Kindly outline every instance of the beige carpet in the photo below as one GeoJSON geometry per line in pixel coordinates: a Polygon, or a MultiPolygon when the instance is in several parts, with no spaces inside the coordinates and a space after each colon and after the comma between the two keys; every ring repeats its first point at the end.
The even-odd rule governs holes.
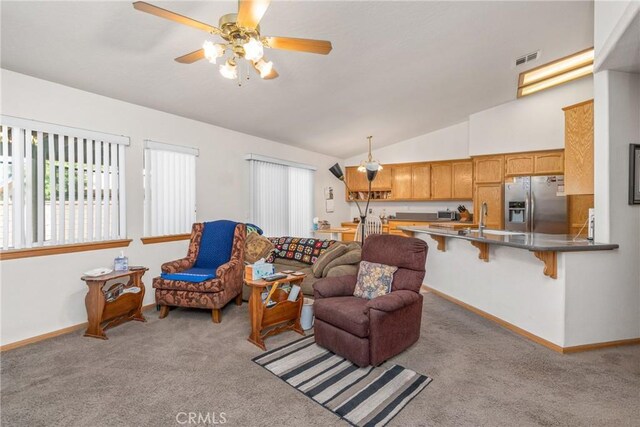
{"type": "MultiPolygon", "coordinates": [[[[109,341],[85,338],[78,332],[1,354],[1,426],[179,426],[175,416],[182,412],[224,413],[229,426],[322,426],[347,424],[250,360],[262,351],[245,340],[249,332],[247,304],[241,307],[229,306],[223,311],[223,324],[211,324],[209,311],[173,310],[166,319],[158,320],[156,311],[146,311],[149,323],[130,322],[109,331],[109,341]]],[[[419,343],[391,361],[435,379],[389,424],[396,426],[494,426],[563,425],[616,426],[637,425],[640,415],[640,346],[624,347],[570,355],[560,355],[532,343],[432,294],[426,294],[422,333],[419,343]]],[[[300,338],[298,334],[290,332],[266,339],[270,349],[300,338]]]]}

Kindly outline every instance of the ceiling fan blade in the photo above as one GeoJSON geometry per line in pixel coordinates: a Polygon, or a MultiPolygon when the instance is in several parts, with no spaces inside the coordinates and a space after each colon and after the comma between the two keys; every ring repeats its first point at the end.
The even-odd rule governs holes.
{"type": "Polygon", "coordinates": [[[255,30],[270,4],[270,0],[239,0],[237,22],[238,26],[255,30]]]}
{"type": "Polygon", "coordinates": [[[326,55],[333,49],[330,41],[307,39],[280,37],[264,37],[267,46],[271,48],[278,49],[298,51],[326,55]]]}
{"type": "Polygon", "coordinates": [[[185,64],[190,64],[195,62],[204,58],[204,49],[200,49],[195,51],[179,57],[174,59],[176,60],[174,61],[185,64]]]}
{"type": "Polygon", "coordinates": [[[219,34],[221,32],[218,28],[170,11],[150,4],[142,1],[137,1],[133,3],[133,7],[137,10],[141,11],[163,18],[186,25],[211,33],[219,34]]]}

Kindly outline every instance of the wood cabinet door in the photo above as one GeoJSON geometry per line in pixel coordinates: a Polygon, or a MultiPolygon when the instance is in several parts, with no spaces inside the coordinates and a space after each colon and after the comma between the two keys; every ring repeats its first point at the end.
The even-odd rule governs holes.
{"type": "Polygon", "coordinates": [[[563,174],[564,170],[564,151],[556,151],[552,152],[534,153],[534,173],[538,175],[544,175],[563,174]]]}
{"type": "Polygon", "coordinates": [[[391,168],[392,172],[392,181],[391,190],[392,199],[401,200],[411,199],[412,195],[412,165],[395,165],[391,168]]]}
{"type": "Polygon", "coordinates": [[[487,228],[496,229],[503,229],[503,188],[502,184],[481,184],[476,186],[476,192],[474,200],[474,223],[479,224],[481,207],[483,202],[487,202],[487,215],[485,221],[487,228]]]}
{"type": "Polygon", "coordinates": [[[452,199],[452,167],[451,163],[436,163],[431,165],[431,195],[432,199],[452,199]]]}
{"type": "Polygon", "coordinates": [[[565,193],[574,195],[583,194],[594,194],[594,145],[593,122],[593,101],[580,104],[574,106],[565,108],[565,150],[564,155],[565,193]]]}
{"type": "Polygon", "coordinates": [[[473,165],[471,161],[465,161],[463,162],[456,162],[452,163],[453,184],[452,195],[453,199],[458,200],[471,200],[473,197],[473,165]]]}
{"type": "Polygon", "coordinates": [[[479,157],[474,159],[474,167],[475,181],[477,184],[486,183],[500,183],[503,181],[504,161],[504,156],[500,155],[501,156],[495,156],[479,157]]]}
{"type": "Polygon", "coordinates": [[[368,182],[366,177],[366,173],[360,172],[357,169],[357,167],[346,167],[345,170],[345,177],[347,185],[351,191],[368,191],[368,182]]]}
{"type": "Polygon", "coordinates": [[[594,207],[594,195],[567,195],[568,203],[569,231],[572,235],[579,235],[583,237],[588,234],[588,225],[585,225],[588,219],[588,209],[594,207]]]}
{"type": "MultiPolygon", "coordinates": [[[[392,185],[392,173],[390,165],[383,166],[383,170],[379,170],[375,178],[372,182],[372,190],[379,191],[386,190],[390,190],[392,185]]],[[[366,172],[365,175],[365,179],[366,181],[366,172]]]]}
{"type": "Polygon", "coordinates": [[[431,168],[429,164],[422,165],[412,165],[412,199],[421,200],[427,200],[431,198],[431,168]]]}
{"type": "Polygon", "coordinates": [[[534,174],[534,155],[530,153],[522,153],[520,154],[509,154],[505,156],[505,176],[515,176],[530,175],[534,174]]]}

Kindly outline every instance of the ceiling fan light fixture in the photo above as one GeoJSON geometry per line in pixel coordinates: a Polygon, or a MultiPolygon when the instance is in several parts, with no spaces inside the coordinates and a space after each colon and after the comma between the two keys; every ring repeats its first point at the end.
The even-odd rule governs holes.
{"type": "Polygon", "coordinates": [[[236,79],[238,76],[237,67],[236,63],[232,59],[228,59],[225,64],[220,66],[219,68],[220,74],[224,77],[228,79],[236,79]]]}
{"type": "Polygon", "coordinates": [[[225,46],[222,44],[216,44],[208,40],[203,43],[204,57],[211,63],[216,64],[216,59],[224,55],[225,50],[225,46]]]}
{"type": "Polygon", "coordinates": [[[249,41],[243,44],[244,54],[245,59],[255,62],[261,60],[264,54],[264,48],[261,42],[254,38],[250,38],[249,41]]]}
{"type": "Polygon", "coordinates": [[[263,60],[265,59],[260,59],[259,61],[255,62],[255,66],[256,68],[260,73],[260,77],[264,79],[270,75],[273,69],[273,62],[271,61],[267,62],[263,60]]]}

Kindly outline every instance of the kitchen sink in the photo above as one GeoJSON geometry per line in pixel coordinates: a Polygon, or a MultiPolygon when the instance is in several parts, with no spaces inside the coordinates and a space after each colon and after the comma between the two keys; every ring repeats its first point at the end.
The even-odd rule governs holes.
{"type": "MultiPolygon", "coordinates": [[[[522,235],[525,233],[501,230],[485,229],[481,232],[484,234],[493,235],[522,235]]],[[[475,232],[480,233],[480,229],[472,229],[471,232],[475,232]]]]}

